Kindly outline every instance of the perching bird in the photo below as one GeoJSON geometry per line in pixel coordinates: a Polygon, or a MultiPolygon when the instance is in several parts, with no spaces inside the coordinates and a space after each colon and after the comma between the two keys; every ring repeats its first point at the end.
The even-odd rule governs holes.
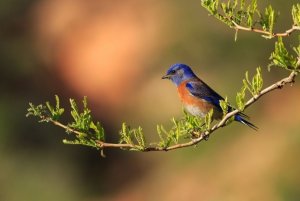
{"type": "MultiPolygon", "coordinates": [[[[166,74],[161,79],[170,79],[177,87],[178,93],[186,111],[195,116],[203,117],[212,109],[214,110],[213,115],[213,119],[221,119],[223,115],[222,109],[220,105],[220,100],[225,100],[221,96],[212,89],[209,86],[196,76],[190,67],[184,64],[173,64],[168,70],[166,74]]],[[[258,129],[255,125],[244,119],[248,116],[240,112],[234,116],[234,120],[246,125],[253,129],[257,130],[258,129]]],[[[234,109],[230,106],[228,106],[228,113],[234,109]]]]}

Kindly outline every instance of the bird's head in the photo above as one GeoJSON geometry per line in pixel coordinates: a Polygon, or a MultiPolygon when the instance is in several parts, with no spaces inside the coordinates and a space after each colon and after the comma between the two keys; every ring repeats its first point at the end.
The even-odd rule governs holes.
{"type": "Polygon", "coordinates": [[[196,76],[188,65],[182,64],[173,64],[168,70],[166,74],[166,75],[163,76],[162,79],[169,79],[177,86],[182,82],[189,79],[194,78],[196,78],[196,76]]]}

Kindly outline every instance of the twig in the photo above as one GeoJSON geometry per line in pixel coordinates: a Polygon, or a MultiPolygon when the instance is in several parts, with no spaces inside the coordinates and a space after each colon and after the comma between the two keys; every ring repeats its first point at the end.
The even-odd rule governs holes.
{"type": "MultiPolygon", "coordinates": [[[[197,138],[191,140],[191,141],[184,143],[177,144],[170,146],[166,147],[154,146],[150,146],[146,147],[141,150],[139,145],[129,144],[125,144],[111,143],[100,141],[98,139],[97,143],[100,149],[109,148],[133,149],[134,149],[146,152],[155,151],[167,151],[193,146],[197,144],[208,137],[210,135],[218,129],[223,126],[226,125],[227,120],[229,119],[241,111],[237,109],[233,111],[227,114],[222,119],[219,123],[215,125],[209,130],[203,133],[197,138]]],[[[280,89],[285,85],[291,83],[291,84],[295,82],[295,77],[297,76],[297,72],[296,71],[292,71],[289,76],[275,83],[264,89],[258,94],[253,97],[246,102],[245,107],[246,108],[253,104],[254,103],[263,96],[268,93],[276,89],[280,89]]],[[[52,122],[53,124],[65,129],[66,130],[74,133],[78,135],[86,134],[79,131],[73,129],[55,120],[49,119],[48,121],[52,122]]]]}
{"type": "Polygon", "coordinates": [[[263,30],[251,27],[245,27],[238,24],[233,20],[231,22],[235,25],[231,28],[233,28],[237,31],[240,30],[253,32],[262,34],[271,37],[269,38],[280,37],[285,37],[290,35],[295,31],[300,30],[300,27],[295,25],[291,26],[293,27],[289,29],[284,32],[273,33],[263,30]]]}
{"type": "MultiPolygon", "coordinates": [[[[297,76],[297,72],[296,71],[292,71],[289,76],[275,83],[264,89],[258,94],[253,97],[249,100],[247,102],[245,105],[245,109],[247,108],[254,103],[263,96],[268,93],[276,89],[281,89],[284,85],[295,82],[295,77],[297,76]]],[[[227,114],[219,123],[220,124],[215,125],[211,130],[215,130],[220,127],[221,127],[225,124],[227,120],[239,112],[241,111],[237,110],[237,109],[227,114]]]]}

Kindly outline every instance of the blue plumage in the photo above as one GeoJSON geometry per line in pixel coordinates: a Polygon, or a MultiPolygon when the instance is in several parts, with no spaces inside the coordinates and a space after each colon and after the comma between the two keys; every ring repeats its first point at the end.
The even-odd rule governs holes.
{"type": "MultiPolygon", "coordinates": [[[[219,120],[222,116],[222,110],[220,104],[220,100],[225,100],[221,96],[207,85],[207,84],[197,77],[189,66],[184,64],[173,64],[168,70],[165,76],[161,77],[164,79],[170,79],[177,87],[180,98],[185,107],[187,111],[194,115],[204,116],[212,107],[214,110],[214,118],[219,120]]],[[[235,115],[234,120],[244,124],[256,130],[258,129],[257,127],[245,119],[247,117],[244,113],[239,113],[235,115]]],[[[228,106],[228,113],[234,109],[230,106],[228,106]]]]}

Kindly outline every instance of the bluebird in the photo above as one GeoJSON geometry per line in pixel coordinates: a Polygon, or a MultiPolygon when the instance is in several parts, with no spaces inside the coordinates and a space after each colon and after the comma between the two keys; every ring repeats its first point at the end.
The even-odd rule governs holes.
{"type": "MultiPolygon", "coordinates": [[[[218,120],[222,118],[223,114],[222,109],[220,105],[220,101],[224,99],[204,82],[199,78],[197,77],[189,66],[184,64],[173,64],[168,70],[166,74],[161,79],[170,79],[177,87],[178,93],[182,103],[184,107],[187,112],[194,116],[198,116],[203,117],[212,109],[214,110],[212,118],[218,120]]],[[[258,128],[253,124],[246,120],[247,116],[240,112],[234,116],[234,120],[248,126],[253,129],[257,130],[258,128]]],[[[234,109],[228,105],[228,113],[234,109]]]]}

